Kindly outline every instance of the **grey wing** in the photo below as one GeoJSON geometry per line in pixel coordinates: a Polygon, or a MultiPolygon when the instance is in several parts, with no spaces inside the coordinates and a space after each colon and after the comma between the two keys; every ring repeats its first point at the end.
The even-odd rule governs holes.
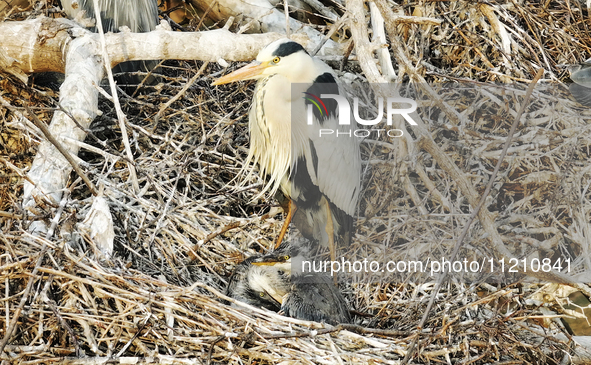
{"type": "Polygon", "coordinates": [[[94,5],[94,1],[98,1],[98,6],[101,11],[102,24],[105,32],[117,32],[120,26],[126,26],[130,28],[132,32],[147,32],[155,29],[158,24],[158,13],[157,0],[82,0],[78,1],[79,6],[75,10],[72,6],[72,0],[62,0],[63,9],[70,18],[75,18],[79,11],[86,11],[86,18],[95,18],[94,5]]]}
{"type": "Polygon", "coordinates": [[[577,83],[574,83],[570,84],[569,89],[571,93],[580,104],[589,107],[591,107],[591,88],[586,87],[578,84],[577,83]]]}
{"type": "Polygon", "coordinates": [[[310,156],[306,156],[307,169],[314,183],[318,186],[320,191],[334,204],[350,216],[354,216],[360,192],[361,170],[361,161],[359,144],[360,140],[354,134],[354,126],[340,126],[337,118],[330,118],[321,126],[316,126],[309,135],[310,145],[310,156]],[[328,134],[328,130],[333,132],[328,134]]]}
{"type": "Polygon", "coordinates": [[[288,316],[296,318],[332,324],[347,323],[351,322],[347,303],[338,289],[331,281],[323,276],[319,278],[314,278],[315,281],[320,279],[320,282],[305,283],[296,281],[293,285],[291,290],[284,300],[282,306],[282,311],[288,316]]]}
{"type": "MultiPolygon", "coordinates": [[[[80,11],[85,11],[85,18],[95,18],[94,4],[98,1],[98,7],[101,12],[101,21],[104,32],[117,32],[121,26],[128,26],[132,32],[148,32],[154,30],[159,22],[157,0],[78,0],[79,5],[75,10],[72,6],[72,0],[62,0],[63,9],[70,18],[75,18],[80,11]]],[[[149,61],[130,61],[121,63],[113,69],[114,73],[142,71],[147,72],[151,71],[158,65],[159,61],[153,60],[149,61]]],[[[117,79],[121,85],[134,84],[140,83],[144,78],[142,75],[132,75],[124,74],[117,79]]],[[[153,75],[146,79],[146,84],[156,84],[158,80],[153,75]]],[[[97,32],[93,27],[92,31],[97,32]]]]}
{"type": "Polygon", "coordinates": [[[570,78],[576,83],[582,86],[587,87],[591,87],[591,65],[588,60],[579,65],[569,67],[571,74],[570,78]]]}

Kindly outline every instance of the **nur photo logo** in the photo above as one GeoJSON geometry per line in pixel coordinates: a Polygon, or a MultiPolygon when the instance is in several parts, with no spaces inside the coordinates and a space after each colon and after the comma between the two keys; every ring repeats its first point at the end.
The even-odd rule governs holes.
{"type": "MultiPolygon", "coordinates": [[[[351,106],[346,97],[336,94],[322,94],[319,96],[306,92],[304,98],[313,104],[308,104],[306,111],[306,120],[308,125],[313,125],[314,121],[314,113],[311,105],[314,104],[321,115],[328,115],[328,111],[325,104],[322,99],[330,98],[336,100],[339,113],[339,125],[351,125],[351,106]]],[[[396,114],[402,115],[409,125],[417,125],[417,123],[413,120],[409,114],[417,111],[417,102],[411,99],[399,97],[391,97],[386,99],[386,124],[392,126],[392,116],[396,114]],[[401,104],[411,105],[407,108],[396,108],[393,106],[401,104]]],[[[358,125],[374,126],[383,121],[384,98],[378,98],[377,117],[374,119],[365,120],[359,116],[359,97],[353,97],[353,117],[358,125]]]]}

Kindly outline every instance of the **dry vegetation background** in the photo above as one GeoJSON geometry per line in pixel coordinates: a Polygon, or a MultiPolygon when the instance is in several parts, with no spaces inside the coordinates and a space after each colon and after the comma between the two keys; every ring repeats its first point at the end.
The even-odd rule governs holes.
{"type": "MultiPolygon", "coordinates": [[[[0,109],[0,335],[4,338],[7,326],[20,304],[22,309],[17,329],[1,356],[2,361],[20,363],[96,363],[109,357],[140,357],[139,362],[247,364],[344,363],[397,364],[405,356],[434,287],[433,282],[340,284],[352,308],[366,316],[356,316],[355,326],[330,327],[240,305],[232,307],[223,293],[234,265],[249,256],[267,251],[274,241],[284,219],[270,197],[251,202],[263,182],[252,174],[242,189],[234,189],[248,149],[247,113],[252,95],[253,82],[211,88],[212,79],[228,71],[209,63],[188,90],[156,119],[160,106],[175,97],[204,64],[200,62],[163,61],[163,82],[156,87],[147,86],[135,95],[120,94],[141,191],[133,194],[113,104],[102,97],[98,106],[103,113],[92,124],[79,155],[84,172],[102,189],[115,223],[115,256],[102,259],[83,224],[94,199],[83,182],[73,172],[62,204],[40,206],[35,216],[20,209],[23,184],[42,135],[33,127],[22,128],[15,110],[0,109]],[[31,220],[56,220],[54,235],[47,239],[27,232],[31,220]],[[33,284],[29,293],[24,290],[31,279],[33,284]]],[[[569,79],[564,65],[581,62],[591,56],[590,11],[582,1],[514,1],[483,3],[467,1],[422,1],[390,6],[397,15],[432,17],[442,21],[439,26],[397,22],[395,28],[409,61],[418,69],[399,76],[439,83],[466,81],[473,86],[478,82],[527,83],[540,67],[545,70],[543,83],[552,82],[550,92],[535,91],[489,198],[488,207],[495,215],[495,226],[508,250],[518,257],[569,257],[580,274],[588,270],[590,250],[591,112],[574,101],[563,83],[569,79]]],[[[570,286],[519,281],[472,285],[453,280],[443,286],[410,363],[499,364],[545,364],[586,363],[561,318],[570,318],[588,328],[583,310],[570,302],[579,293],[570,286]]],[[[433,156],[410,141],[384,138],[363,143],[365,189],[359,208],[359,230],[352,246],[340,249],[349,256],[400,259],[429,252],[450,253],[472,210],[454,179],[436,163],[433,156]]],[[[462,116],[458,123],[439,114],[421,115],[433,138],[479,193],[483,192],[524,94],[521,90],[491,101],[480,94],[469,97],[453,88],[443,88],[437,92],[457,102],[453,106],[462,116]]],[[[26,86],[0,72],[0,96],[14,107],[32,106],[40,120],[50,122],[59,94],[31,79],[26,86]]],[[[479,221],[475,221],[459,256],[496,254],[479,221]]],[[[53,14],[52,5],[11,15],[8,21],[53,14]]],[[[213,24],[196,16],[183,26],[188,31],[204,30],[213,24]]],[[[347,79],[364,77],[356,60],[350,60],[345,68],[347,79]]],[[[323,1],[342,17],[344,10],[337,1],[323,1]]],[[[346,25],[337,35],[346,46],[350,35],[346,25]]],[[[397,70],[400,62],[395,51],[391,55],[397,70]]],[[[339,69],[341,58],[330,64],[339,69]]]]}

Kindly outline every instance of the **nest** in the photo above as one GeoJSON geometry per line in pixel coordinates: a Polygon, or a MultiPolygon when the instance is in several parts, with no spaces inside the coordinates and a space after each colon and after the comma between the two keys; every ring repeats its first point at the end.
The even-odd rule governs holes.
{"type": "MultiPolygon", "coordinates": [[[[37,216],[26,216],[21,206],[24,182],[41,137],[33,129],[22,128],[16,111],[1,111],[0,268],[2,338],[9,326],[17,326],[1,360],[24,363],[124,361],[186,363],[351,363],[398,364],[421,332],[411,363],[508,363],[559,364],[574,355],[574,343],[560,318],[585,318],[583,308],[566,309],[574,289],[550,283],[532,283],[522,276],[513,281],[467,283],[459,280],[448,280],[440,290],[424,327],[416,329],[435,289],[435,280],[416,281],[340,283],[352,309],[359,313],[353,324],[332,326],[287,317],[234,301],[223,294],[233,267],[247,257],[270,250],[285,218],[271,196],[255,199],[264,182],[255,174],[244,174],[248,143],[247,113],[252,95],[252,83],[213,88],[210,84],[222,71],[219,66],[169,60],[162,63],[162,82],[157,88],[146,86],[137,95],[120,94],[140,190],[135,194],[113,103],[103,98],[99,104],[102,114],[93,123],[79,155],[86,175],[99,187],[113,217],[115,232],[114,255],[104,258],[83,222],[95,199],[74,172],[61,205],[40,205],[37,216]],[[29,233],[31,221],[45,220],[55,233],[46,238],[29,233]],[[198,72],[202,73],[182,95],[179,90],[198,72]],[[159,107],[173,98],[178,98],[163,111],[159,107]]],[[[527,112],[529,123],[520,126],[486,204],[496,216],[495,227],[514,256],[527,257],[533,252],[570,258],[574,269],[584,273],[589,247],[591,112],[577,105],[562,83],[568,76],[561,65],[577,63],[589,57],[588,10],[576,2],[478,4],[459,1],[397,7],[394,11],[444,20],[436,30],[420,25],[401,24],[397,27],[413,64],[421,65],[421,76],[430,82],[509,82],[530,80],[540,66],[554,83],[551,92],[535,92],[527,112]]],[[[381,138],[367,140],[363,145],[365,188],[360,201],[358,232],[351,246],[341,248],[341,253],[353,257],[401,259],[436,252],[449,255],[472,211],[458,184],[430,154],[403,141],[381,138]]],[[[522,90],[495,105],[491,101],[479,110],[501,109],[501,117],[479,122],[454,124],[435,115],[420,115],[434,139],[480,194],[485,189],[524,94],[522,90]]],[[[49,122],[57,104],[57,92],[31,84],[25,87],[9,77],[0,74],[2,97],[15,107],[33,106],[38,118],[49,122]]],[[[477,222],[469,231],[460,255],[494,255],[482,225],[477,222]]],[[[439,93],[456,101],[454,109],[478,120],[470,108],[479,101],[450,87],[439,93]]],[[[345,71],[363,79],[355,61],[345,71]]]]}

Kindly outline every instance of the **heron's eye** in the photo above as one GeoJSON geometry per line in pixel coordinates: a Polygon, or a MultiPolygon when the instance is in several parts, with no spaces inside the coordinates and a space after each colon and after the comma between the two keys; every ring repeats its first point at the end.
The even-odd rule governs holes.
{"type": "Polygon", "coordinates": [[[263,292],[261,292],[259,293],[260,297],[264,297],[265,295],[265,293],[263,292]]]}
{"type": "Polygon", "coordinates": [[[272,63],[276,64],[280,62],[280,57],[277,56],[273,58],[272,63]]]}
{"type": "Polygon", "coordinates": [[[288,255],[286,255],[282,258],[286,261],[290,259],[290,256],[288,255]]]}

